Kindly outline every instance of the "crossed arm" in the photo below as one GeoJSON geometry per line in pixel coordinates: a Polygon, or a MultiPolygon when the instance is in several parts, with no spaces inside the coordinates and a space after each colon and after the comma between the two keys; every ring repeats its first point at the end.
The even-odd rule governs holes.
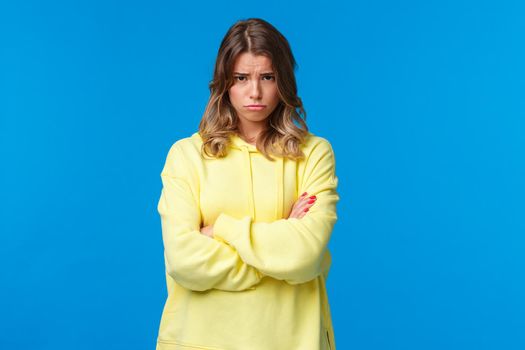
{"type": "Polygon", "coordinates": [[[316,203],[303,218],[280,219],[270,223],[254,223],[249,215],[238,219],[222,212],[213,225],[213,240],[200,233],[200,215],[195,198],[195,188],[192,184],[191,176],[185,171],[186,167],[183,155],[178,145],[173,145],[168,154],[167,160],[161,175],[163,186],[158,208],[161,217],[166,269],[167,273],[185,288],[202,291],[213,288],[230,291],[240,291],[254,288],[265,275],[294,284],[307,282],[320,275],[330,262],[330,254],[326,248],[334,225],[337,219],[336,206],[339,197],[336,191],[337,183],[333,150],[328,142],[324,141],[316,145],[305,162],[302,180],[299,186],[299,193],[306,192],[317,197],[316,203]]]}

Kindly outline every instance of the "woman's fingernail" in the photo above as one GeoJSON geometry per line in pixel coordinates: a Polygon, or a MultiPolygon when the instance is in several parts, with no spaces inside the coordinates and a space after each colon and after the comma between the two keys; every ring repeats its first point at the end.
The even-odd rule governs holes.
{"type": "Polygon", "coordinates": [[[307,193],[308,192],[304,192],[301,196],[302,197],[306,195],[307,193]]]}
{"type": "Polygon", "coordinates": [[[315,202],[316,201],[312,199],[313,200],[310,200],[306,203],[310,204],[315,202]]]}
{"type": "Polygon", "coordinates": [[[309,197],[311,199],[316,199],[316,196],[314,195],[309,197]]]}
{"type": "Polygon", "coordinates": [[[304,209],[304,212],[308,212],[309,208],[305,208],[307,209],[304,209]]]}

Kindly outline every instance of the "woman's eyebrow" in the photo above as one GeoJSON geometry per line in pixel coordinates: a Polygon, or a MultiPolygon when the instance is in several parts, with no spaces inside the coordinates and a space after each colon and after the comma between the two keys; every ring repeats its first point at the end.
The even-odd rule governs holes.
{"type": "MultiPolygon", "coordinates": [[[[260,73],[260,75],[265,75],[274,74],[274,72],[273,71],[269,71],[269,72],[260,73]]],[[[243,75],[249,75],[249,73],[235,72],[234,73],[234,74],[243,75]]]]}

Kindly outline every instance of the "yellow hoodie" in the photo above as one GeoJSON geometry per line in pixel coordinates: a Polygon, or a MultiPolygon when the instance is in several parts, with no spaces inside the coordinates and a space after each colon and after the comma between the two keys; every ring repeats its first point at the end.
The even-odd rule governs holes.
{"type": "Polygon", "coordinates": [[[156,350],[335,350],[334,334],[325,284],[331,262],[331,256],[327,247],[336,219],[336,204],[339,199],[333,149],[327,140],[309,133],[302,149],[306,157],[299,161],[273,156],[276,160],[272,162],[264,157],[255,147],[234,134],[228,156],[218,159],[203,159],[200,154],[202,139],[197,132],[190,136],[179,140],[170,147],[161,176],[163,186],[158,206],[161,221],[168,294],[160,322],[156,350]],[[316,196],[317,200],[303,218],[287,218],[294,203],[303,192],[316,196]],[[200,234],[200,227],[213,224],[213,238],[200,234]]]}

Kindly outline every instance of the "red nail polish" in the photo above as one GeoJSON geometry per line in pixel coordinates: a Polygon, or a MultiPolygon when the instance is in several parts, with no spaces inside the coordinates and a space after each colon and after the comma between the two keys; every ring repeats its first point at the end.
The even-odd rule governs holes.
{"type": "Polygon", "coordinates": [[[307,193],[308,192],[304,192],[301,196],[302,197],[306,195],[307,193]]]}
{"type": "Polygon", "coordinates": [[[312,199],[316,199],[316,198],[315,194],[314,196],[311,196],[308,198],[312,199]]]}
{"type": "Polygon", "coordinates": [[[309,210],[309,208],[307,208],[303,210],[305,211],[303,212],[308,212],[309,210]]]}
{"type": "Polygon", "coordinates": [[[315,202],[315,200],[310,200],[306,203],[310,204],[315,202]]]}

